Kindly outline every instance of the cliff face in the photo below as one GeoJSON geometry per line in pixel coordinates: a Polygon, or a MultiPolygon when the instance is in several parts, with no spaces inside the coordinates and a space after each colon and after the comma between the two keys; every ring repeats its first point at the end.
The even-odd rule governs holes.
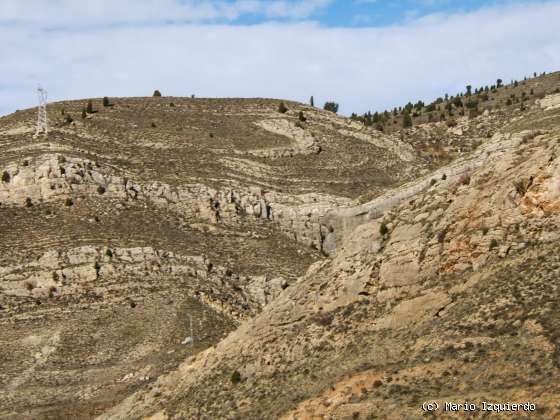
{"type": "Polygon", "coordinates": [[[560,115],[556,96],[548,96],[510,115],[500,110],[458,120],[456,127],[433,123],[389,136],[337,115],[289,102],[287,114],[277,112],[278,101],[161,98],[113,99],[114,106],[66,124],[61,113],[77,116],[82,105],[79,101],[48,105],[54,127],[48,138],[32,139],[33,111],[23,111],[0,119],[0,322],[1,326],[0,416],[8,418],[74,417],[131,418],[339,418],[375,416],[420,417],[422,401],[533,401],[544,416],[558,416],[558,277],[560,265],[556,244],[560,236],[560,115]],[[438,145],[425,140],[439,132],[438,145]],[[436,146],[439,159],[427,158],[436,146]],[[465,151],[453,150],[463,140],[465,151]]]}

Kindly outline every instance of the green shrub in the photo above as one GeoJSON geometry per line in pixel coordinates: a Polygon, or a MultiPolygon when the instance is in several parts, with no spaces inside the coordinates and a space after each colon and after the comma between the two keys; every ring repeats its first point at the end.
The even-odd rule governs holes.
{"type": "Polygon", "coordinates": [[[385,235],[389,232],[387,225],[385,223],[381,223],[379,230],[379,233],[384,236],[385,235]]]}
{"type": "Polygon", "coordinates": [[[446,174],[444,173],[441,178],[442,180],[446,180],[447,178],[446,174]]]}
{"type": "Polygon", "coordinates": [[[431,179],[430,182],[430,186],[432,186],[436,184],[437,182],[435,179],[431,179]]]}
{"type": "Polygon", "coordinates": [[[231,382],[234,384],[238,384],[240,381],[241,383],[241,375],[239,371],[236,370],[232,372],[231,378],[231,382]]]}
{"type": "Polygon", "coordinates": [[[108,107],[111,106],[109,99],[106,95],[104,98],[103,96],[103,105],[104,107],[108,107]]]}
{"type": "Polygon", "coordinates": [[[105,187],[100,185],[99,185],[97,189],[98,194],[104,194],[106,191],[105,187]]]}
{"type": "Polygon", "coordinates": [[[307,119],[304,115],[303,111],[300,111],[298,115],[298,118],[300,122],[306,122],[307,120],[307,119]]]}
{"type": "Polygon", "coordinates": [[[65,206],[70,207],[74,204],[72,199],[71,198],[67,198],[65,201],[65,206]]]}
{"type": "Polygon", "coordinates": [[[324,106],[324,110],[329,111],[335,113],[337,113],[339,108],[339,104],[334,102],[326,102],[324,106]]]}
{"type": "Polygon", "coordinates": [[[91,100],[88,100],[86,110],[86,112],[90,114],[94,113],[93,105],[91,100]]]}
{"type": "Polygon", "coordinates": [[[153,93],[153,97],[161,97],[162,95],[160,91],[159,90],[155,90],[153,93]]]}
{"type": "Polygon", "coordinates": [[[31,207],[33,206],[32,199],[29,197],[27,197],[25,201],[26,208],[27,207],[31,207]]]}
{"type": "Polygon", "coordinates": [[[489,248],[492,249],[497,247],[498,245],[498,243],[496,239],[492,239],[490,243],[490,244],[489,248]]]}
{"type": "Polygon", "coordinates": [[[113,258],[113,253],[111,249],[109,248],[107,248],[105,252],[105,254],[106,256],[111,258],[112,256],[113,258]]]}
{"type": "Polygon", "coordinates": [[[402,125],[403,128],[407,128],[412,127],[413,124],[412,119],[409,113],[405,111],[403,114],[403,118],[402,125]]]}
{"type": "Polygon", "coordinates": [[[6,183],[10,182],[11,177],[9,173],[6,171],[4,171],[2,175],[2,182],[6,183]]]}
{"type": "Polygon", "coordinates": [[[278,112],[282,113],[283,114],[287,112],[288,110],[289,109],[285,106],[284,102],[280,102],[278,106],[278,112]]]}

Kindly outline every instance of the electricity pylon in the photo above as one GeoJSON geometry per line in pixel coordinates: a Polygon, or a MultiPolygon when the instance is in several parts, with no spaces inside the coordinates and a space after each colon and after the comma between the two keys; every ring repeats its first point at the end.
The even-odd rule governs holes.
{"type": "Polygon", "coordinates": [[[36,132],[34,137],[38,137],[42,132],[46,136],[48,133],[48,121],[46,105],[47,105],[47,91],[40,86],[37,88],[39,102],[38,111],[38,116],[37,121],[36,132]]]}

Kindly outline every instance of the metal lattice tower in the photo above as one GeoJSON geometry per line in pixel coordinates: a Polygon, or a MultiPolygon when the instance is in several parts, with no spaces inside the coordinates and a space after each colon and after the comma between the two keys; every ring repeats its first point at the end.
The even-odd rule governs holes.
{"type": "Polygon", "coordinates": [[[48,121],[46,105],[47,105],[47,91],[40,86],[37,88],[39,102],[37,123],[35,137],[36,137],[43,133],[46,135],[48,134],[48,121]]]}

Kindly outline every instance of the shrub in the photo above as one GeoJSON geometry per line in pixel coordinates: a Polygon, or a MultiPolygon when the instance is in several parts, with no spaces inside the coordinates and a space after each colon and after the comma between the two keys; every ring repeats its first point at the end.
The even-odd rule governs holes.
{"type": "Polygon", "coordinates": [[[152,121],[151,126],[152,128],[156,128],[157,127],[155,123],[153,122],[152,121]]]}
{"type": "Polygon", "coordinates": [[[106,95],[104,98],[103,96],[103,105],[104,107],[108,107],[111,106],[109,99],[106,95]]]}
{"type": "Polygon", "coordinates": [[[161,97],[162,95],[160,91],[159,90],[155,90],[153,93],[153,97],[161,97]]]}
{"type": "Polygon", "coordinates": [[[432,186],[436,184],[437,182],[435,179],[431,179],[430,182],[430,186],[432,186]]]}
{"type": "Polygon", "coordinates": [[[379,230],[379,233],[384,236],[385,235],[389,232],[387,225],[385,223],[381,223],[379,230]]]}
{"type": "Polygon", "coordinates": [[[474,99],[470,99],[470,100],[466,102],[465,106],[469,109],[477,109],[478,107],[478,101],[474,99]]]}
{"type": "Polygon", "coordinates": [[[87,109],[83,108],[81,114],[82,119],[85,119],[87,115],[86,110],[87,109]]]}
{"type": "Polygon", "coordinates": [[[74,205],[73,200],[69,197],[67,198],[66,198],[65,202],[65,206],[70,207],[74,205]]]}
{"type": "Polygon", "coordinates": [[[231,382],[234,384],[238,384],[240,381],[241,383],[241,375],[239,371],[236,370],[232,372],[231,378],[231,382]]]}
{"type": "Polygon", "coordinates": [[[405,111],[403,114],[403,118],[402,125],[403,128],[407,128],[412,127],[413,124],[412,119],[409,113],[405,111]]]}
{"type": "Polygon", "coordinates": [[[442,180],[446,180],[447,178],[446,174],[444,173],[441,178],[442,180]]]}
{"type": "Polygon", "coordinates": [[[303,111],[300,111],[298,115],[298,118],[300,122],[306,122],[307,120],[307,119],[304,115],[303,111]]]}
{"type": "Polygon", "coordinates": [[[70,114],[66,114],[63,119],[63,123],[64,125],[68,125],[72,123],[73,121],[73,119],[70,114]]]}
{"type": "Polygon", "coordinates": [[[26,208],[27,207],[31,207],[33,206],[32,199],[29,197],[27,197],[25,201],[26,208]]]}
{"type": "Polygon", "coordinates": [[[457,121],[453,118],[451,118],[447,120],[446,125],[451,128],[452,127],[458,126],[456,125],[458,124],[457,121]]]}
{"type": "Polygon", "coordinates": [[[101,186],[98,186],[97,190],[98,194],[104,194],[106,191],[105,187],[100,185],[101,186]]]}
{"type": "Polygon", "coordinates": [[[310,106],[314,107],[314,98],[312,95],[310,98],[310,106]]]}
{"type": "Polygon", "coordinates": [[[4,171],[2,175],[2,182],[6,183],[10,182],[11,177],[9,173],[6,171],[4,171]]]}
{"type": "Polygon", "coordinates": [[[464,174],[460,176],[459,183],[462,185],[469,185],[470,183],[471,178],[469,174],[464,174]]]}
{"type": "Polygon", "coordinates": [[[88,100],[86,110],[86,112],[90,114],[94,113],[93,105],[91,100],[88,100]]]}
{"type": "Polygon", "coordinates": [[[492,239],[490,243],[490,244],[489,248],[492,249],[497,247],[498,245],[498,243],[496,239],[492,239]]]}
{"type": "Polygon", "coordinates": [[[482,231],[483,236],[484,236],[488,233],[489,229],[488,227],[484,227],[483,226],[482,231]]]}
{"type": "Polygon", "coordinates": [[[324,110],[329,111],[335,113],[337,113],[339,108],[339,104],[334,102],[326,102],[324,106],[324,110]]]}
{"type": "Polygon", "coordinates": [[[111,249],[109,248],[107,248],[105,252],[105,254],[106,256],[111,258],[112,256],[113,258],[113,254],[111,249]]]}
{"type": "Polygon", "coordinates": [[[284,102],[280,102],[278,106],[278,112],[282,113],[283,114],[287,112],[288,110],[289,109],[285,106],[284,102]]]}

